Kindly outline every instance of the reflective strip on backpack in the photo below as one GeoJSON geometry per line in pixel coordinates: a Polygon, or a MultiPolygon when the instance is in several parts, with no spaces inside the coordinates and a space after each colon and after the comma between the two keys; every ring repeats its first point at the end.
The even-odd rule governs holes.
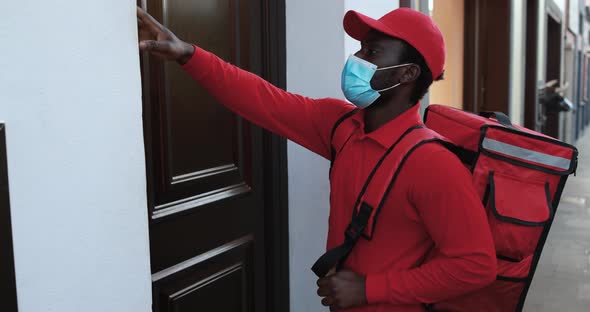
{"type": "Polygon", "coordinates": [[[570,169],[571,161],[572,160],[564,158],[543,153],[509,144],[485,137],[482,144],[483,148],[506,155],[532,162],[566,170],[570,169]]]}

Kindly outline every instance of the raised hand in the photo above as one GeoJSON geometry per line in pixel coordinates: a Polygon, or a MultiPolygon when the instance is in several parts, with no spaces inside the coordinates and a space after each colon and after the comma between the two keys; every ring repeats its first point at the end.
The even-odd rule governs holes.
{"type": "Polygon", "coordinates": [[[138,7],[137,10],[138,25],[139,31],[139,47],[141,51],[146,51],[163,59],[176,61],[181,64],[185,64],[190,59],[194,52],[194,46],[179,39],[177,36],[142,9],[138,7]]]}

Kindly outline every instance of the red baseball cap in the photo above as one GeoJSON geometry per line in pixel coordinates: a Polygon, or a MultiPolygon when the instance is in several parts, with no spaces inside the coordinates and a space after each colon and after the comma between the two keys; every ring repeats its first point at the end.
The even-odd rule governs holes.
{"type": "Polygon", "coordinates": [[[443,72],[446,52],[444,39],[441,31],[435,24],[431,17],[412,9],[406,8],[400,8],[390,12],[377,20],[371,18],[355,11],[348,11],[345,16],[343,21],[345,31],[353,38],[360,41],[366,36],[370,29],[373,29],[390,36],[404,40],[418,51],[424,58],[432,73],[434,79],[438,78],[443,72]]]}

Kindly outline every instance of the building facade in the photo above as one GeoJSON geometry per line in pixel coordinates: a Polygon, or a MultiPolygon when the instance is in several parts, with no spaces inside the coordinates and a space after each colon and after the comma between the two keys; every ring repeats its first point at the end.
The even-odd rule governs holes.
{"type": "MultiPolygon", "coordinates": [[[[590,0],[363,0],[325,1],[309,0],[95,1],[63,0],[49,3],[23,0],[0,4],[0,41],[11,44],[0,60],[0,120],[4,121],[6,166],[1,170],[2,216],[10,216],[12,242],[0,245],[3,255],[13,251],[13,261],[2,262],[2,280],[19,311],[32,312],[61,311],[192,311],[196,309],[232,311],[320,311],[311,265],[325,249],[329,211],[329,162],[297,145],[258,128],[220,106],[174,64],[167,64],[137,53],[136,5],[140,5],[183,38],[195,43],[289,91],[312,97],[342,97],[339,78],[345,59],[359,48],[359,43],[345,35],[341,22],[346,11],[353,9],[375,18],[399,7],[410,7],[432,15],[444,34],[448,49],[445,80],[435,84],[422,102],[423,109],[430,103],[445,104],[474,112],[499,111],[509,114],[513,122],[574,143],[589,123],[590,0]]],[[[3,306],[1,311],[12,311],[13,306],[3,306]]]]}

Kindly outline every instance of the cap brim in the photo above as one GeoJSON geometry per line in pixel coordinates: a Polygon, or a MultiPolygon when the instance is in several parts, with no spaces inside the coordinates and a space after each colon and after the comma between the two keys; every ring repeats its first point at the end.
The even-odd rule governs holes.
{"type": "Polygon", "coordinates": [[[350,11],[346,12],[343,22],[344,29],[348,35],[355,39],[360,41],[364,39],[368,32],[372,29],[379,31],[379,32],[394,36],[393,31],[379,21],[374,19],[355,11],[350,11]]]}

